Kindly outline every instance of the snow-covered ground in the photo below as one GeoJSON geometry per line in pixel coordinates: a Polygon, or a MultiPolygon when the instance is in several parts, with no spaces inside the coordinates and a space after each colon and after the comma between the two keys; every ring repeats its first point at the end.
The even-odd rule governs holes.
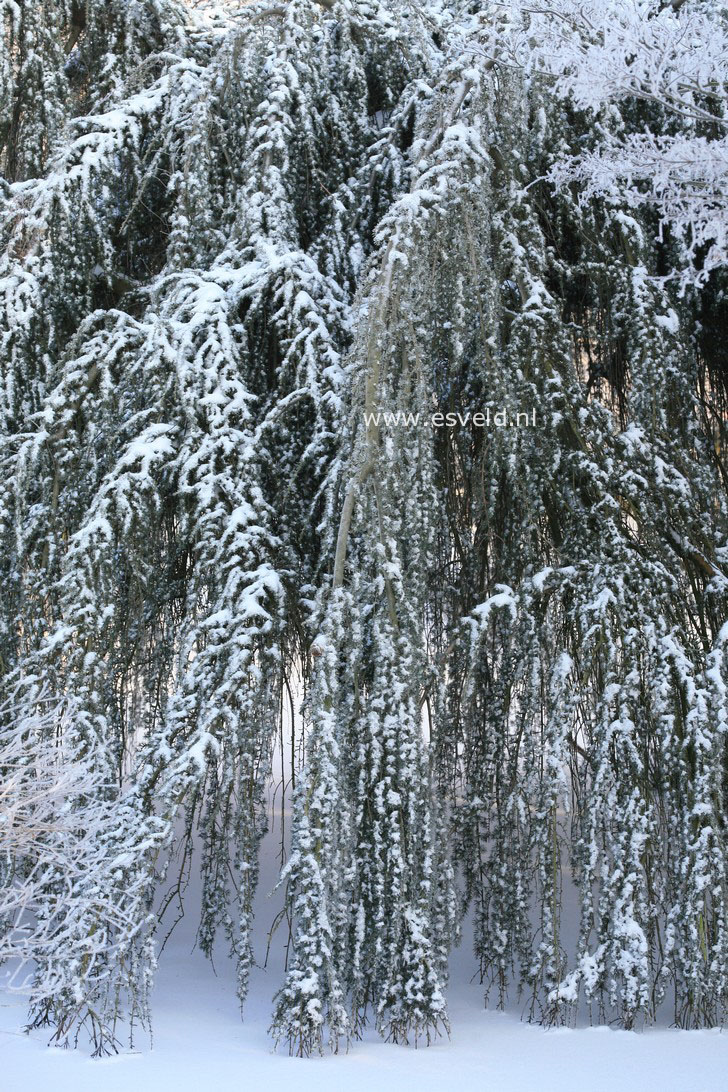
{"type": "Polygon", "coordinates": [[[384,1044],[373,1036],[353,1047],[347,1055],[304,1060],[273,1052],[266,1032],[270,1009],[270,986],[263,971],[257,975],[244,1024],[239,1021],[230,974],[219,970],[218,979],[198,953],[191,957],[178,946],[166,952],[156,989],[154,1047],[95,1061],[81,1052],[47,1047],[42,1033],[22,1034],[23,1005],[5,995],[0,1000],[0,1089],[4,1092],[236,1092],[249,1089],[264,1092],[390,1092],[455,1090],[459,1092],[631,1092],[644,1089],[656,1092],[724,1092],[728,1085],[728,1032],[656,1030],[630,1033],[603,1028],[547,1031],[519,1021],[516,1015],[483,1011],[480,988],[455,982],[451,1001],[452,1039],[416,1050],[384,1044]]]}

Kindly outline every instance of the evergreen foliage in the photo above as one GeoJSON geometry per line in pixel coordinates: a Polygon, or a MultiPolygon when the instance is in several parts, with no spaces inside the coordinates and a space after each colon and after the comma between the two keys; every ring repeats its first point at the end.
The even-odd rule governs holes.
{"type": "MultiPolygon", "coordinates": [[[[43,868],[20,838],[1,842],[4,896],[24,882],[41,921],[63,922],[20,942],[35,961],[30,1018],[65,1043],[86,1025],[100,1053],[114,1048],[124,1021],[146,1025],[160,929],[157,910],[173,861],[199,847],[204,891],[198,941],[208,955],[222,933],[236,957],[241,1005],[252,965],[251,914],[282,695],[303,672],[305,751],[285,879],[294,928],[292,961],[275,1001],[272,1034],[298,1054],[345,1047],[370,1018],[386,1040],[418,1042],[447,1031],[447,961],[465,911],[474,915],[476,968],[502,1004],[513,986],[544,1021],[575,1019],[580,1003],[631,1028],[669,1002],[683,1027],[720,1023],[728,994],[728,884],[725,825],[727,691],[725,258],[720,223],[696,242],[639,176],[578,192],[584,164],[642,133],[723,145],[721,95],[695,121],[634,87],[595,107],[545,54],[521,64],[521,27],[468,3],[344,0],[256,3],[198,15],[177,2],[3,0],[0,62],[0,465],[0,764],[23,815],[23,757],[69,768],[63,846],[81,845],[71,894],[52,837],[43,868]],[[581,921],[575,950],[562,928],[563,890],[576,884],[581,921]],[[477,427],[472,414],[527,414],[528,425],[477,427]],[[65,695],[55,713],[40,713],[45,694],[65,695]],[[445,414],[468,415],[463,428],[443,425],[445,414]]],[[[724,27],[725,15],[711,5],[706,25],[724,27]]]]}

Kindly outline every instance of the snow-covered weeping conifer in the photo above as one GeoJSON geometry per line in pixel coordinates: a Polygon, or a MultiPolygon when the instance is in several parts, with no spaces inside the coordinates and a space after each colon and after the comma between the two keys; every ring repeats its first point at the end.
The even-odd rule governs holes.
{"type": "MultiPolygon", "coordinates": [[[[346,23],[322,22],[317,5],[298,3],[221,34],[180,28],[177,8],[163,9],[170,31],[163,50],[128,74],[110,78],[109,61],[87,76],[92,89],[69,104],[92,111],[72,119],[48,174],[13,185],[4,197],[4,374],[2,414],[7,471],[2,505],[7,608],[3,631],[3,662],[12,677],[42,675],[77,698],[77,728],[97,745],[99,792],[116,792],[122,821],[106,834],[98,855],[117,864],[103,879],[117,898],[136,892],[123,924],[91,965],[77,962],[71,944],[49,954],[37,977],[57,983],[56,992],[38,991],[34,1020],[53,1023],[60,1039],[86,1021],[101,1050],[113,1043],[118,1016],[145,1018],[153,955],[152,903],[173,844],[177,815],[185,809],[187,836],[198,829],[203,851],[204,904],[199,939],[207,951],[222,926],[237,954],[241,1000],[251,959],[248,930],[266,780],[285,658],[301,646],[299,582],[316,568],[316,538],[305,528],[317,517],[340,414],[341,355],[349,337],[348,300],[368,236],[355,222],[364,212],[377,219],[377,194],[360,201],[351,190],[379,133],[366,114],[367,59],[346,23]]],[[[95,23],[89,18],[75,48],[92,60],[98,56],[85,41],[95,23]]],[[[99,877],[87,876],[90,906],[99,877]]],[[[365,37],[375,67],[378,42],[365,37]]]]}
{"type": "Polygon", "coordinates": [[[622,208],[576,209],[565,196],[544,206],[518,183],[539,175],[557,149],[564,116],[556,111],[530,112],[525,101],[521,113],[511,109],[497,167],[505,176],[492,193],[489,262],[478,269],[484,298],[501,302],[488,342],[479,346],[486,390],[498,391],[500,405],[536,408],[543,430],[498,430],[474,467],[480,500],[471,520],[478,568],[463,586],[463,607],[477,595],[470,625],[473,655],[451,720],[464,726],[466,776],[470,786],[461,818],[468,885],[476,905],[476,944],[483,974],[496,983],[502,998],[512,973],[553,1019],[561,1002],[583,995],[618,1010],[626,1025],[653,1016],[670,983],[675,987],[680,1022],[715,1021],[724,1006],[726,880],[723,861],[720,776],[724,755],[723,630],[725,583],[720,567],[725,511],[706,438],[696,427],[694,361],[673,302],[650,281],[645,264],[654,262],[644,229],[622,208]],[[576,971],[565,976],[567,957],[559,924],[561,869],[571,844],[573,870],[581,886],[582,930],[576,971]],[[614,415],[590,397],[592,384],[608,378],[616,395],[614,415]],[[685,837],[675,855],[669,847],[675,814],[685,817],[685,837]],[[678,919],[693,934],[676,939],[678,919]],[[533,943],[531,921],[535,909],[539,926],[533,943]]]}
{"type": "MultiPolygon", "coordinates": [[[[287,890],[295,923],[293,963],[277,998],[272,1032],[299,1054],[345,1044],[371,1017],[385,1038],[421,1040],[446,1028],[447,954],[459,928],[458,868],[474,918],[476,960],[502,1002],[513,982],[545,1019],[562,1019],[581,998],[632,1027],[672,996],[680,1023],[712,1024],[724,1013],[728,971],[724,813],[726,702],[725,371],[704,333],[722,314],[723,273],[678,297],[658,281],[681,257],[668,241],[657,243],[649,207],[631,211],[615,195],[583,202],[543,181],[606,134],[661,124],[660,112],[639,101],[605,106],[597,120],[551,95],[545,78],[519,74],[477,45],[488,21],[462,4],[259,3],[200,21],[178,4],[31,2],[2,9],[0,161],[1,314],[0,667],[2,691],[31,712],[41,691],[70,695],[74,718],[67,745],[97,788],[77,801],[79,821],[92,814],[60,943],[39,949],[31,1016],[66,1041],[85,1024],[101,1051],[113,1047],[120,1019],[147,1021],[160,887],[180,849],[184,871],[194,838],[201,847],[203,902],[199,940],[207,953],[222,930],[235,954],[242,1002],[251,964],[250,924],[270,760],[286,675],[296,663],[306,674],[306,763],[297,791],[287,890]],[[390,427],[377,413],[470,413],[468,428],[390,427]],[[575,952],[561,928],[562,887],[571,875],[579,891],[581,923],[575,952]],[[529,427],[472,426],[472,413],[529,414],[529,427]]],[[[50,867],[33,895],[40,921],[52,920],[62,879],[50,867]]],[[[17,849],[7,875],[32,876],[35,864],[17,849]]],[[[36,719],[46,749],[59,729],[36,719]]]]}

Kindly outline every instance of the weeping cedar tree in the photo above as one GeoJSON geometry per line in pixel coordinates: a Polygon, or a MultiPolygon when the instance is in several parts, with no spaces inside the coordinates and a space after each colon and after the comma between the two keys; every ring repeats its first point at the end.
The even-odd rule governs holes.
{"type": "MultiPolygon", "coordinates": [[[[280,698],[294,671],[304,671],[306,759],[297,790],[291,852],[285,873],[294,929],[292,962],[276,999],[272,1033],[298,1054],[346,1045],[371,1018],[386,1039],[417,1042],[447,1030],[447,959],[464,910],[472,912],[480,977],[501,1004],[514,987],[544,1020],[571,1020],[581,1004],[630,1028],[669,1003],[684,1027],[720,1022],[728,990],[725,824],[726,641],[725,360],[713,335],[726,318],[721,268],[678,295],[664,278],[684,262],[684,240],[657,236],[652,211],[547,183],[562,162],[609,137],[666,124],[658,106],[632,98],[589,114],[552,93],[548,80],[464,47],[489,22],[469,5],[349,2],[246,6],[202,20],[170,1],[2,4],[0,199],[2,326],[0,550],[3,763],[62,747],[84,773],[61,807],[84,834],[70,895],[61,868],[41,867],[20,840],[3,846],[3,884],[32,883],[36,919],[54,929],[23,934],[21,955],[34,958],[30,1021],[65,1043],[86,1029],[99,1052],[113,1049],[125,1023],[147,1025],[159,923],[155,912],[174,856],[199,844],[204,892],[198,940],[208,954],[222,932],[236,959],[241,1004],[251,971],[251,911],[280,698]],[[536,413],[530,427],[388,428],[380,411],[411,413],[536,413]],[[562,884],[577,887],[581,921],[575,944],[561,929],[562,884]],[[47,694],[66,695],[62,719],[34,714],[47,694]]],[[[9,794],[21,794],[30,780],[14,775],[9,794]]]]}

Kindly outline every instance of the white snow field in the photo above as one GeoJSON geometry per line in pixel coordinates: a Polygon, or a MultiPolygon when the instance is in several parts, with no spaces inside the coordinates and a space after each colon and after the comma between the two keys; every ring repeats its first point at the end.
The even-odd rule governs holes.
{"type": "Polygon", "coordinates": [[[418,1050],[378,1042],[374,1033],[342,1055],[310,1059],[289,1058],[283,1051],[273,1052],[267,1033],[271,988],[263,972],[256,974],[244,1024],[238,1017],[231,974],[218,968],[218,978],[198,953],[192,957],[179,946],[165,952],[155,993],[153,1050],[140,1041],[140,1051],[94,1060],[84,1052],[47,1047],[44,1032],[22,1033],[23,1002],[4,994],[0,1000],[0,1089],[4,1092],[236,1092],[249,1089],[264,1092],[403,1092],[407,1089],[436,1092],[552,1092],[724,1092],[728,1085],[728,1032],[657,1029],[640,1032],[615,1031],[607,1028],[547,1030],[519,1021],[517,1015],[483,1011],[481,988],[456,980],[451,991],[452,1038],[418,1050]]]}

